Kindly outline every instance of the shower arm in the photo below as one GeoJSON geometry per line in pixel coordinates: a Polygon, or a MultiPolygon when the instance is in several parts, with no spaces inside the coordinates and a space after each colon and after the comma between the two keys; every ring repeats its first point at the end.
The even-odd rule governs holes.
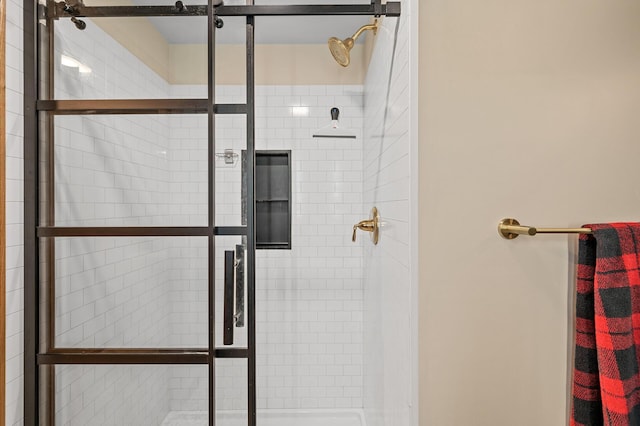
{"type": "Polygon", "coordinates": [[[374,24],[371,24],[365,25],[356,31],[356,33],[350,38],[355,42],[358,38],[363,32],[368,30],[372,30],[375,36],[377,33],[378,26],[377,23],[377,19],[374,24]]]}

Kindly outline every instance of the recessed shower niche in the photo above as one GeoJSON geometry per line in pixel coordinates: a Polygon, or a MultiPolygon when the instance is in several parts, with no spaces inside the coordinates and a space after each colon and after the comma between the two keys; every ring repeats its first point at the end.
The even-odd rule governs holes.
{"type": "MultiPolygon", "coordinates": [[[[291,186],[291,151],[274,151],[256,150],[255,167],[256,184],[255,186],[256,202],[256,249],[291,249],[291,217],[292,213],[291,186]]],[[[246,185],[243,184],[242,204],[243,210],[243,218],[246,218],[246,185]]],[[[242,151],[243,183],[246,177],[246,151],[242,151]]]]}

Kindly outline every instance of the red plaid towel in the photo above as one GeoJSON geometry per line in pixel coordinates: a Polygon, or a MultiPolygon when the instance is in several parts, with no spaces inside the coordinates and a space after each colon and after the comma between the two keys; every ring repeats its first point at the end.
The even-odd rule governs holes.
{"type": "Polygon", "coordinates": [[[577,277],[576,324],[576,339],[571,426],[589,425],[640,426],[640,379],[638,354],[640,345],[640,223],[619,223],[603,225],[585,225],[593,229],[595,235],[581,235],[579,243],[579,261],[577,277]]]}

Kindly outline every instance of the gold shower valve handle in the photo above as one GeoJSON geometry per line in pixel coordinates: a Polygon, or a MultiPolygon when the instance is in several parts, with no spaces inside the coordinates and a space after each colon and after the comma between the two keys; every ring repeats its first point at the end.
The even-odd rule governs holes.
{"type": "Polygon", "coordinates": [[[363,230],[361,231],[373,232],[375,228],[375,224],[374,221],[370,220],[364,220],[353,226],[353,230],[352,241],[355,242],[356,240],[356,234],[358,229],[363,230]]]}
{"type": "Polygon", "coordinates": [[[352,241],[356,243],[356,235],[358,229],[371,233],[371,238],[374,244],[377,245],[379,238],[380,217],[377,208],[373,207],[370,215],[370,219],[361,221],[353,227],[352,241]]]}

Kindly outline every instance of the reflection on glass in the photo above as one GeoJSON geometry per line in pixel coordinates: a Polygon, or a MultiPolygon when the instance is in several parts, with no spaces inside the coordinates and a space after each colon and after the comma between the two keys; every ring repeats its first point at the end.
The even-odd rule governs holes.
{"type": "Polygon", "coordinates": [[[207,237],[165,237],[161,238],[55,238],[55,338],[57,347],[70,348],[173,348],[178,347],[207,348],[208,294],[207,237]]]}
{"type": "Polygon", "coordinates": [[[247,361],[244,359],[216,359],[216,425],[221,426],[246,426],[248,423],[248,376],[247,361]]]}
{"type": "Polygon", "coordinates": [[[55,116],[55,129],[55,197],[56,225],[61,226],[207,226],[207,121],[204,115],[141,115],[99,116],[55,116]]]}
{"type": "Polygon", "coordinates": [[[160,365],[61,365],[55,367],[56,378],[55,385],[55,424],[60,425],[84,426],[89,425],[125,425],[150,426],[187,424],[192,425],[194,411],[205,421],[199,424],[208,424],[208,366],[204,365],[174,366],[160,365]]]}
{"type": "MultiPolygon", "coordinates": [[[[215,157],[215,170],[216,226],[239,226],[243,225],[241,208],[242,194],[242,153],[246,148],[246,115],[221,115],[216,117],[216,153],[221,154],[215,157]],[[230,152],[232,156],[232,162],[228,161],[224,155],[225,152],[230,152]]],[[[239,89],[234,90],[234,87],[229,87],[222,92],[228,96],[233,96],[239,93],[239,89]]]]}
{"type": "Polygon", "coordinates": [[[158,17],[153,18],[84,18],[80,20],[87,26],[82,30],[77,29],[77,24],[66,18],[55,21],[54,30],[54,83],[56,99],[126,99],[207,98],[207,17],[158,17]]]}

